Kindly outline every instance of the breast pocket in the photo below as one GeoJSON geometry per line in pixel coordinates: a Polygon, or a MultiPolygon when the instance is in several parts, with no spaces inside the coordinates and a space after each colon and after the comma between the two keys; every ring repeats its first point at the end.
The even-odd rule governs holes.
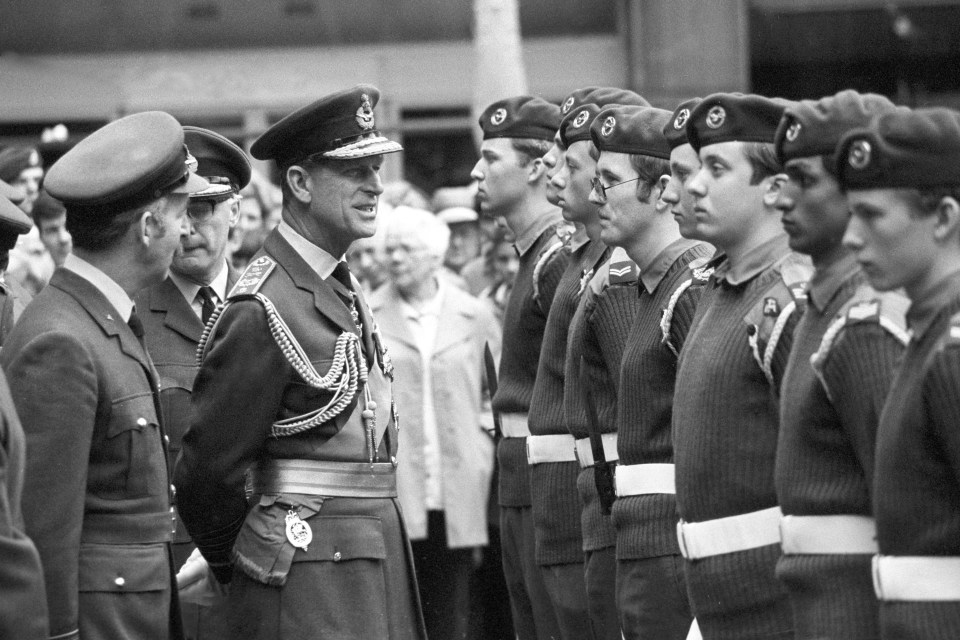
{"type": "Polygon", "coordinates": [[[108,499],[138,498],[163,494],[166,490],[166,464],[160,437],[159,424],[152,395],[148,393],[116,400],[112,405],[109,421],[103,438],[91,453],[90,479],[93,493],[108,499]]]}

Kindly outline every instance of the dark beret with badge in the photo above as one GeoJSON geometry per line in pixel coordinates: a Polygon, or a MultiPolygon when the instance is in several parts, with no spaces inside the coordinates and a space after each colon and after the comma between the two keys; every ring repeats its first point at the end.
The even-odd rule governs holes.
{"type": "Polygon", "coordinates": [[[850,131],[840,140],[835,159],[837,175],[842,186],[847,189],[912,188],[960,187],[960,112],[944,108],[926,108],[913,110],[899,109],[879,115],[866,127],[850,131]]]}
{"type": "Polygon", "coordinates": [[[479,119],[479,123],[483,133],[483,139],[502,138],[537,139],[552,142],[560,124],[561,119],[559,107],[539,97],[523,95],[494,102],[484,110],[479,119]]]}
{"type": "Polygon", "coordinates": [[[71,211],[82,211],[99,215],[111,215],[141,206],[168,194],[187,194],[206,189],[210,184],[191,170],[195,162],[185,146],[182,125],[166,112],[150,111],[130,115],[105,125],[78,143],[51,167],[44,181],[44,188],[71,211]]]}
{"type": "Polygon", "coordinates": [[[213,131],[193,126],[183,126],[186,145],[197,162],[196,173],[206,179],[210,184],[209,188],[191,194],[191,198],[212,198],[238,192],[250,182],[252,170],[249,160],[241,148],[225,137],[213,131]]]}
{"type": "Polygon", "coordinates": [[[663,132],[671,148],[674,149],[689,142],[687,135],[686,126],[691,114],[693,110],[703,99],[699,97],[694,97],[681,102],[675,109],[672,114],[669,122],[664,128],[663,132]]]}
{"type": "Polygon", "coordinates": [[[671,112],[659,108],[625,105],[604,108],[594,119],[590,127],[591,137],[595,146],[602,152],[610,152],[649,156],[669,160],[671,149],[663,133],[664,128],[671,116],[671,112]]]}
{"type": "Polygon", "coordinates": [[[374,109],[380,98],[380,92],[376,87],[366,84],[361,84],[324,97],[288,115],[264,132],[251,146],[251,156],[261,160],[274,160],[282,168],[315,156],[326,160],[349,160],[403,151],[401,145],[384,137],[376,128],[374,109]]]}
{"type": "Polygon", "coordinates": [[[559,137],[564,147],[568,147],[575,142],[591,140],[590,128],[593,121],[599,113],[607,107],[594,104],[583,104],[564,117],[559,128],[559,137]]]}
{"type": "Polygon", "coordinates": [[[38,151],[31,147],[10,147],[0,150],[0,180],[8,182],[12,182],[17,180],[21,172],[27,169],[36,167],[38,168],[42,167],[41,157],[38,151]]]}
{"type": "Polygon", "coordinates": [[[572,97],[577,96],[578,100],[573,108],[564,114],[559,129],[561,141],[564,146],[568,146],[574,142],[590,140],[590,126],[599,111],[608,106],[619,105],[650,106],[648,102],[641,96],[631,91],[617,88],[604,87],[592,88],[579,96],[576,91],[562,104],[566,105],[572,97]]]}
{"type": "Polygon", "coordinates": [[[817,101],[805,100],[791,105],[786,109],[776,132],[775,143],[777,155],[781,163],[796,158],[828,155],[832,156],[840,139],[848,130],[867,126],[873,117],[881,113],[893,111],[898,108],[886,97],[876,94],[861,94],[852,90],[845,90],[817,101]]]}
{"type": "Polygon", "coordinates": [[[617,104],[625,104],[641,106],[650,106],[646,99],[632,91],[615,87],[586,87],[571,92],[561,103],[560,109],[562,118],[566,118],[571,112],[582,106],[589,104],[595,104],[601,106],[617,104]]]}
{"type": "Polygon", "coordinates": [[[717,93],[704,98],[691,112],[686,125],[686,134],[689,142],[697,152],[704,146],[731,141],[768,143],[772,144],[781,119],[788,102],[783,100],[777,100],[753,94],[717,93]]]}

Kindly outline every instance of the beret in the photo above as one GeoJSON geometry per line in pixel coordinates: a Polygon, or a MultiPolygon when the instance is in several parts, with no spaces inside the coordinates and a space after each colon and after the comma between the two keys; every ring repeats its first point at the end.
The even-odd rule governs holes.
{"type": "Polygon", "coordinates": [[[27,233],[33,226],[33,222],[22,210],[6,197],[0,196],[0,234],[7,235],[11,232],[17,235],[27,233]]]}
{"type": "Polygon", "coordinates": [[[16,204],[18,204],[25,199],[25,195],[22,189],[17,188],[10,185],[4,181],[0,179],[0,198],[4,198],[16,204]]]}
{"type": "Polygon", "coordinates": [[[49,194],[69,207],[100,208],[105,213],[114,213],[138,206],[170,193],[192,193],[207,188],[209,183],[189,170],[193,160],[185,146],[183,128],[174,117],[164,112],[150,111],[130,115],[105,125],[78,143],[49,169],[43,184],[49,194]]]}
{"type": "Polygon", "coordinates": [[[699,151],[703,146],[730,141],[773,143],[776,131],[788,102],[752,94],[718,93],[706,97],[692,110],[686,126],[688,140],[695,150],[699,151]]]}
{"type": "Polygon", "coordinates": [[[682,102],[674,109],[670,120],[664,128],[663,133],[672,149],[689,143],[686,130],[686,125],[690,117],[692,111],[703,99],[695,96],[682,102]]]}
{"type": "Polygon", "coordinates": [[[888,98],[877,94],[861,94],[852,90],[845,90],[817,101],[806,100],[787,106],[776,133],[775,139],[776,153],[781,163],[794,158],[828,155],[832,156],[843,134],[852,129],[866,127],[874,116],[897,108],[888,98]]]}
{"type": "Polygon", "coordinates": [[[41,157],[37,150],[31,147],[8,147],[0,151],[0,180],[11,182],[16,180],[24,169],[35,167],[41,167],[41,157]]]}
{"type": "Polygon", "coordinates": [[[402,151],[401,145],[382,136],[377,129],[373,110],[379,100],[380,91],[370,84],[359,84],[353,87],[324,97],[286,116],[263,133],[251,146],[252,157],[262,160],[274,160],[281,166],[287,166],[319,153],[326,159],[347,160],[402,151]]]}
{"type": "Polygon", "coordinates": [[[663,133],[664,126],[669,122],[671,112],[657,108],[627,105],[604,108],[595,118],[590,128],[591,137],[596,147],[602,151],[643,155],[669,160],[671,149],[663,133]]]}
{"type": "Polygon", "coordinates": [[[900,109],[879,115],[868,126],[850,131],[840,140],[835,160],[835,166],[840,184],[847,189],[960,187],[960,112],[944,108],[928,108],[913,110],[900,109]]]}
{"type": "Polygon", "coordinates": [[[616,104],[628,104],[640,106],[649,106],[648,102],[640,95],[632,91],[614,87],[588,87],[572,91],[561,103],[561,117],[565,117],[578,108],[587,104],[595,104],[601,106],[616,104]]]}
{"type": "Polygon", "coordinates": [[[218,196],[243,189],[250,181],[252,171],[250,163],[242,149],[225,137],[213,131],[193,126],[183,126],[186,145],[197,162],[196,173],[209,181],[210,185],[207,189],[191,194],[191,198],[198,198],[218,196]]]}
{"type": "Polygon", "coordinates": [[[631,91],[615,88],[594,88],[585,95],[585,102],[578,104],[576,108],[564,115],[559,128],[560,137],[564,146],[568,146],[574,142],[590,140],[590,125],[599,111],[608,106],[619,105],[650,106],[648,102],[641,96],[631,91]]]}
{"type": "Polygon", "coordinates": [[[455,224],[479,221],[479,217],[476,211],[468,207],[456,206],[443,209],[437,213],[437,217],[446,224],[451,225],[455,224]]]}
{"type": "Polygon", "coordinates": [[[484,140],[494,138],[526,138],[552,141],[560,123],[560,110],[557,106],[539,97],[523,95],[494,102],[485,109],[479,118],[484,140]]]}

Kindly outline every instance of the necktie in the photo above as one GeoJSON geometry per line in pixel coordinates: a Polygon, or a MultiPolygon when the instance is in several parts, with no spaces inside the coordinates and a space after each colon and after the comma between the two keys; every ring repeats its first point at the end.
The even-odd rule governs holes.
{"type": "Polygon", "coordinates": [[[204,286],[199,289],[197,295],[201,304],[201,319],[205,326],[207,324],[217,305],[214,290],[209,286],[204,286]]]}
{"type": "Polygon", "coordinates": [[[145,350],[144,339],[144,328],[134,306],[131,313],[128,324],[132,332],[144,348],[145,350]]]}

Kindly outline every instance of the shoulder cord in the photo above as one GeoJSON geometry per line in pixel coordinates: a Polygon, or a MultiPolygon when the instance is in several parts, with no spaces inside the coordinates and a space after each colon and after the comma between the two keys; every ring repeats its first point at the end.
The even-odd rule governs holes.
{"type": "Polygon", "coordinates": [[[777,345],[782,334],[791,315],[797,306],[795,301],[791,301],[781,312],[778,317],[771,334],[763,356],[762,368],[771,386],[774,386],[774,380],[772,366],[773,359],[777,345]]]}
{"type": "Polygon", "coordinates": [[[693,279],[687,279],[676,289],[669,300],[666,308],[664,309],[660,324],[662,336],[662,343],[666,345],[675,356],[679,356],[678,351],[670,340],[670,333],[675,307],[683,293],[692,285],[693,279]]]}
{"type": "Polygon", "coordinates": [[[552,255],[564,248],[563,242],[557,242],[546,249],[541,253],[534,267],[532,276],[533,292],[533,299],[538,306],[543,310],[540,304],[540,288],[539,284],[541,272],[546,265],[552,255]]]}

